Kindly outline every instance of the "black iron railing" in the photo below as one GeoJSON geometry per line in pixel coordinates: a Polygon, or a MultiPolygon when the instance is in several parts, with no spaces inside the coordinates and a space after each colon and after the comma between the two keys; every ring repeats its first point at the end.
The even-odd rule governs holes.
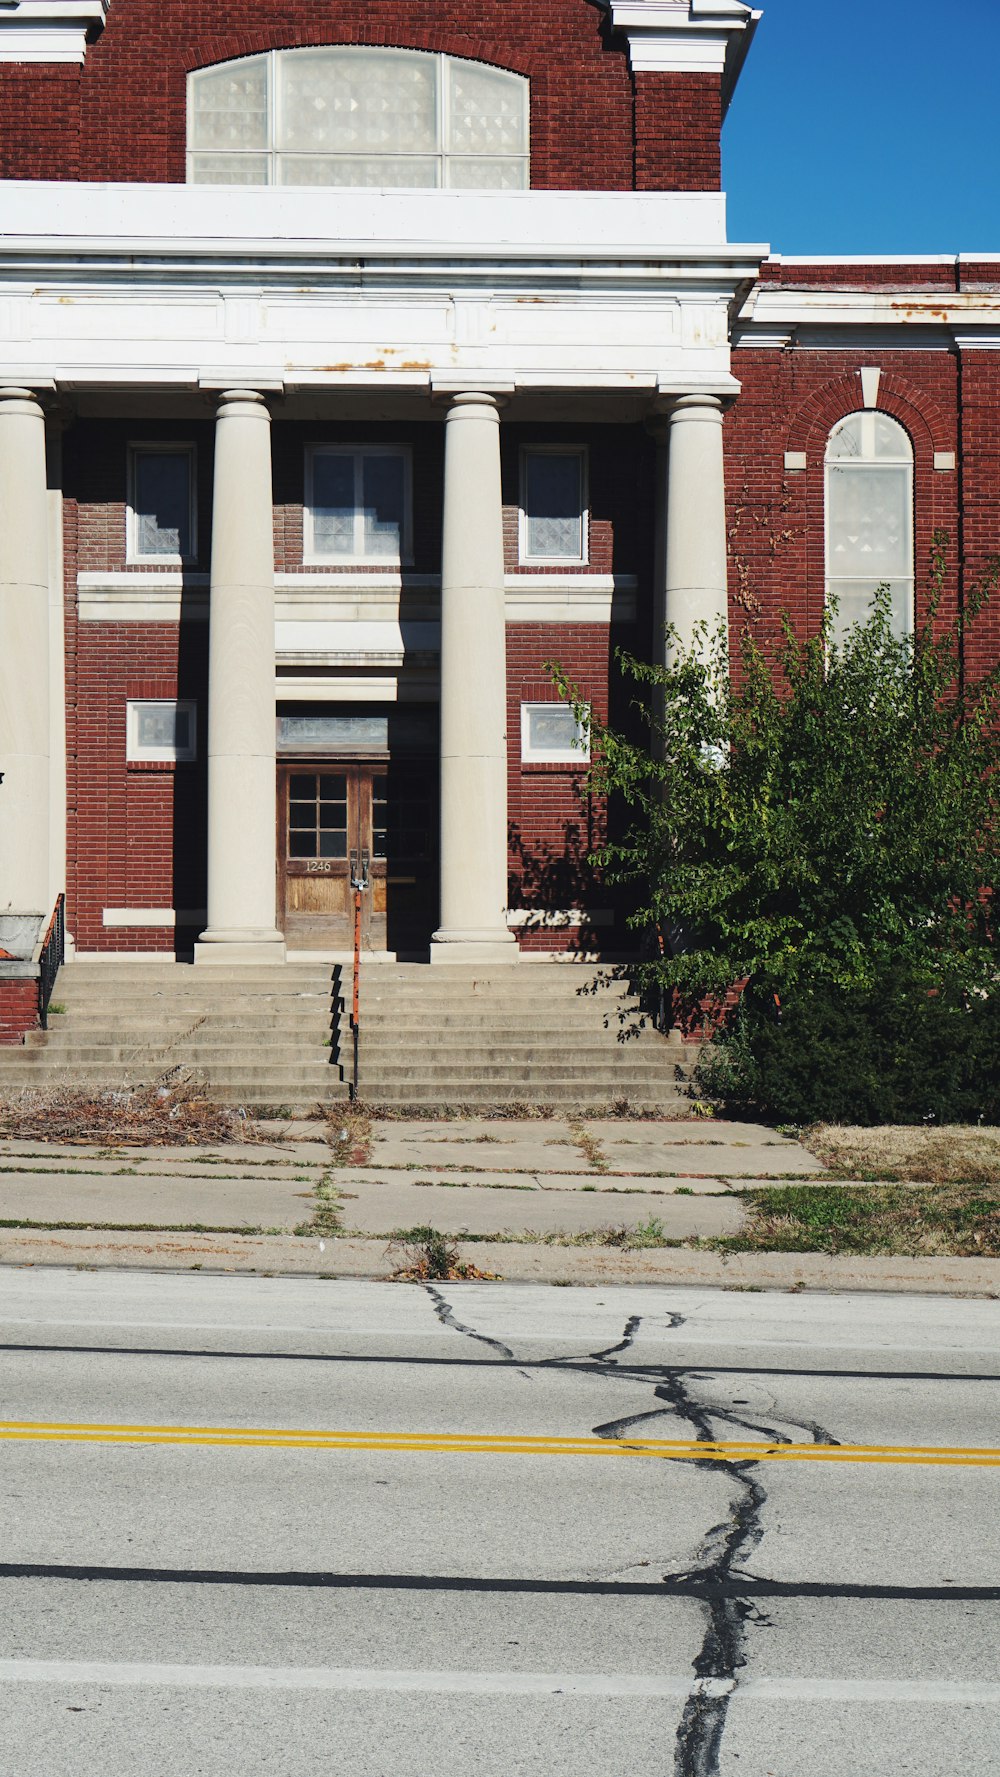
{"type": "Polygon", "coordinates": [[[48,1030],[48,1010],[58,972],[65,960],[65,895],[59,894],[46,933],[39,958],[39,1022],[42,1030],[48,1030]]]}

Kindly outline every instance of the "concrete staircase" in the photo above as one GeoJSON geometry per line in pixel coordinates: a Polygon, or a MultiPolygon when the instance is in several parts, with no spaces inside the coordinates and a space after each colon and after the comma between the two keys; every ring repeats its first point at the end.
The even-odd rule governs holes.
{"type": "Polygon", "coordinates": [[[0,1048],[0,1092],[8,1094],[26,1086],[117,1087],[127,1084],[189,1084],[198,1094],[217,1102],[280,1107],[303,1113],[321,1103],[346,1098],[348,1090],[332,1052],[336,1034],[330,966],[323,963],[252,968],[116,960],[67,963],[58,976],[52,1001],[66,1010],[49,1016],[49,1033],[31,1033],[23,1048],[0,1048]]]}
{"type": "MultiPolygon", "coordinates": [[[[622,1107],[649,1113],[682,1110],[691,1057],[685,1047],[639,1023],[637,1004],[622,981],[600,986],[595,969],[580,965],[519,965],[487,976],[463,966],[366,964],[361,975],[360,1095],[368,1104],[432,1109],[520,1104],[561,1110],[622,1107]]],[[[319,962],[257,968],[116,960],[68,963],[58,976],[48,1034],[32,1033],[24,1047],[0,1048],[0,1094],[28,1087],[114,1088],[129,1084],[185,1084],[216,1102],[287,1108],[297,1114],[347,1098],[352,1059],[349,971],[319,962]]]]}
{"type": "MultiPolygon", "coordinates": [[[[461,966],[369,965],[361,977],[360,1094],[367,1102],[395,1107],[483,1107],[516,1103],[564,1110],[622,1105],[652,1114],[691,1106],[684,1086],[694,1059],[686,1045],[665,1038],[640,1021],[638,1004],[626,983],[613,980],[602,986],[593,966],[524,964],[488,975],[461,966]]],[[[345,1017],[342,1027],[341,1058],[350,1064],[349,1031],[345,1017]]]]}

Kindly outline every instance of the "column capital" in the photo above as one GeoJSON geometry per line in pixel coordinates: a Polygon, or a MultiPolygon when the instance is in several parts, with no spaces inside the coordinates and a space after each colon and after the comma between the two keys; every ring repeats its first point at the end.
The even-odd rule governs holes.
{"type": "Polygon", "coordinates": [[[257,418],[269,422],[271,417],[265,394],[258,390],[250,388],[234,388],[219,391],[217,401],[217,418],[221,419],[238,412],[240,417],[257,418]]]}
{"type": "Polygon", "coordinates": [[[471,390],[458,392],[447,397],[447,406],[444,418],[446,426],[463,421],[474,421],[482,423],[499,425],[501,410],[506,404],[506,398],[492,393],[471,390]]]}
{"type": "Polygon", "coordinates": [[[663,399],[662,404],[658,403],[654,417],[664,419],[669,425],[680,421],[688,421],[696,423],[721,424],[725,414],[733,398],[706,392],[692,392],[663,399]]]}
{"type": "Polygon", "coordinates": [[[503,406],[515,392],[514,376],[490,374],[477,378],[474,373],[452,370],[431,375],[431,398],[436,403],[458,404],[474,402],[503,406]]]}
{"type": "Polygon", "coordinates": [[[15,412],[44,419],[44,411],[37,392],[26,387],[9,385],[0,385],[0,412],[15,412]]]}

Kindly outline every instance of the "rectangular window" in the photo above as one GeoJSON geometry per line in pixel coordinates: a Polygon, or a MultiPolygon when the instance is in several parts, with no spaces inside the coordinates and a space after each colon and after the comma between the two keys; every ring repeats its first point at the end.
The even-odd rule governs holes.
{"type": "Polygon", "coordinates": [[[304,550],[306,563],[380,563],[391,566],[408,564],[411,559],[411,455],[406,447],[317,447],[307,452],[304,550]]]}
{"type": "Polygon", "coordinates": [[[193,446],[133,445],[131,449],[128,521],[127,560],[135,563],[184,564],[196,559],[195,454],[193,446]]]}
{"type": "Polygon", "coordinates": [[[586,454],[584,449],[525,448],[521,455],[521,495],[519,537],[519,555],[521,563],[546,562],[585,564],[587,559],[586,454]]]}
{"type": "Polygon", "coordinates": [[[127,761],[132,762],[189,762],[195,760],[197,753],[196,724],[196,704],[194,700],[129,700],[127,704],[127,761]]]}
{"type": "Polygon", "coordinates": [[[590,758],[589,724],[586,720],[578,722],[571,705],[560,702],[521,703],[522,761],[528,763],[563,763],[586,764],[590,758]]]}

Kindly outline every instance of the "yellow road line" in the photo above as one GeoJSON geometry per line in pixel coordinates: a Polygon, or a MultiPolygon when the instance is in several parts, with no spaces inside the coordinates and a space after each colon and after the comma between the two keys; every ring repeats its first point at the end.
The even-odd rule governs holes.
{"type": "Polygon", "coordinates": [[[335,1452],[406,1453],[553,1456],[623,1456],[674,1460],[759,1461],[1000,1467],[1000,1448],[817,1445],[730,1441],[710,1442],[634,1438],[613,1440],[593,1437],[515,1436],[225,1427],[0,1421],[0,1441],[299,1449],[335,1452]]]}

